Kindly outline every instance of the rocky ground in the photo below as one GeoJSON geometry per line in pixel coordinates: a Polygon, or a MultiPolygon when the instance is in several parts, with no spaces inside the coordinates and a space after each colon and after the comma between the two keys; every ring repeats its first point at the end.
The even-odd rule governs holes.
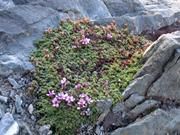
{"type": "Polygon", "coordinates": [[[96,23],[105,24],[114,20],[121,28],[126,23],[129,27],[130,31],[135,34],[143,34],[147,35],[153,39],[157,39],[161,35],[165,33],[176,31],[176,32],[161,36],[157,41],[156,40],[145,54],[143,67],[136,76],[134,81],[128,86],[123,95],[124,101],[111,108],[107,101],[102,107],[107,107],[97,122],[96,134],[100,135],[106,133],[114,135],[155,135],[164,135],[168,134],[172,135],[176,135],[180,134],[180,111],[179,107],[180,103],[180,71],[179,69],[180,63],[179,59],[180,55],[180,30],[180,0],[133,0],[129,1],[125,0],[53,0],[0,0],[0,120],[0,131],[1,135],[26,135],[24,134],[34,135],[38,134],[45,135],[50,133],[48,125],[40,127],[36,124],[36,117],[34,113],[34,104],[35,98],[31,96],[31,92],[26,89],[31,80],[30,75],[34,68],[29,61],[29,56],[34,48],[33,42],[42,36],[43,31],[50,27],[54,27],[58,25],[59,21],[68,18],[76,19],[82,17],[88,17],[96,23]]]}

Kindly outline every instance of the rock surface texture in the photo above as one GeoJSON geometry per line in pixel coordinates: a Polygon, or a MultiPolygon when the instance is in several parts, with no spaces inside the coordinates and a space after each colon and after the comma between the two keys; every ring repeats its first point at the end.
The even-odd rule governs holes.
{"type": "MultiPolygon", "coordinates": [[[[83,17],[88,17],[96,23],[105,24],[114,20],[122,28],[126,23],[129,27],[129,29],[132,33],[139,34],[150,33],[151,36],[158,36],[164,33],[180,30],[180,0],[0,0],[0,134],[13,135],[17,134],[20,135],[42,135],[51,134],[49,125],[45,125],[41,127],[35,124],[36,120],[33,104],[35,100],[29,96],[30,92],[26,90],[27,85],[31,82],[30,73],[34,68],[29,59],[30,54],[35,48],[33,44],[35,40],[41,37],[43,32],[50,27],[56,27],[60,20],[67,18],[75,19],[83,17]]],[[[179,119],[180,111],[179,107],[180,101],[180,40],[180,32],[164,35],[157,40],[146,53],[144,57],[145,64],[136,76],[135,80],[128,86],[124,93],[124,102],[118,103],[115,107],[111,109],[102,108],[102,110],[109,110],[104,112],[103,116],[99,125],[100,130],[97,129],[98,134],[104,134],[104,131],[114,135],[155,135],[153,134],[162,135],[169,133],[171,135],[180,134],[180,123],[179,119]]],[[[110,102],[108,104],[101,102],[101,106],[105,105],[109,108],[110,102]]]]}
{"type": "Polygon", "coordinates": [[[155,42],[148,48],[144,55],[145,63],[141,70],[137,73],[135,79],[126,89],[123,94],[124,98],[124,101],[119,103],[114,107],[111,110],[104,119],[102,123],[104,130],[112,135],[168,135],[176,135],[180,134],[180,125],[179,121],[180,111],[180,101],[179,97],[180,91],[180,56],[180,31],[172,33],[163,35],[155,42]]]}

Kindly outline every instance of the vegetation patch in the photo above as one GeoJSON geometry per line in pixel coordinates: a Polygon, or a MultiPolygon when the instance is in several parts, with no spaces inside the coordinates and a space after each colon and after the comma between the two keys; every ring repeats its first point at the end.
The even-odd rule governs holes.
{"type": "Polygon", "coordinates": [[[140,60],[148,42],[143,38],[129,34],[127,29],[118,29],[115,23],[104,26],[100,26],[90,23],[87,18],[81,20],[75,21],[68,20],[61,22],[58,28],[54,29],[48,29],[44,34],[43,38],[36,43],[37,49],[32,56],[32,60],[36,68],[35,76],[35,80],[38,84],[39,90],[37,108],[41,118],[39,122],[43,124],[50,124],[55,135],[69,135],[78,134],[79,127],[83,124],[93,124],[98,117],[98,113],[95,104],[98,99],[112,99],[114,104],[121,99],[121,94],[125,88],[133,78],[134,75],[141,66],[140,60]]]}

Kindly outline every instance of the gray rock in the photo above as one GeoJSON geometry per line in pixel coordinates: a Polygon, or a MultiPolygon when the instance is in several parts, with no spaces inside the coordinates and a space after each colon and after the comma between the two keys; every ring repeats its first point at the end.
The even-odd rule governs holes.
{"type": "Polygon", "coordinates": [[[145,33],[148,32],[153,33],[154,31],[166,26],[168,26],[175,23],[176,22],[180,19],[180,11],[179,7],[180,3],[179,1],[169,0],[163,0],[162,2],[158,2],[153,0],[152,1],[142,0],[137,1],[133,0],[130,1],[126,0],[104,0],[106,4],[113,16],[114,17],[108,17],[96,20],[96,22],[102,24],[106,24],[115,20],[119,27],[123,27],[125,23],[126,24],[127,24],[131,32],[135,34],[145,33]],[[131,8],[129,10],[128,6],[129,7],[131,8]]]}
{"type": "Polygon", "coordinates": [[[115,113],[122,112],[126,111],[127,108],[125,106],[123,102],[120,102],[118,103],[114,106],[112,110],[114,114],[115,113]]]}
{"type": "Polygon", "coordinates": [[[98,135],[105,135],[104,132],[104,130],[102,126],[97,126],[96,129],[95,133],[98,135]]]}
{"type": "Polygon", "coordinates": [[[0,101],[4,103],[7,103],[8,99],[8,97],[2,96],[0,94],[0,101]]]}
{"type": "Polygon", "coordinates": [[[132,1],[124,0],[104,0],[104,1],[112,16],[121,16],[128,13],[134,13],[140,11],[144,9],[142,3],[141,4],[139,0],[130,0],[132,1]]]}
{"type": "Polygon", "coordinates": [[[158,109],[159,102],[158,102],[154,100],[146,100],[146,101],[139,105],[138,105],[128,113],[131,115],[129,116],[133,118],[131,119],[133,119],[143,114],[144,115],[150,113],[151,111],[156,109],[157,107],[158,109]]]}
{"type": "Polygon", "coordinates": [[[0,76],[7,76],[13,73],[14,72],[18,73],[19,72],[24,73],[26,71],[31,71],[33,68],[34,70],[34,68],[30,62],[26,61],[21,59],[16,56],[10,55],[4,55],[0,57],[0,65],[1,67],[0,72],[0,76]]]}
{"type": "Polygon", "coordinates": [[[134,107],[138,104],[142,102],[143,100],[144,102],[145,97],[141,96],[140,96],[137,94],[132,94],[124,103],[125,106],[130,109],[134,107]]]}
{"type": "Polygon", "coordinates": [[[22,113],[23,110],[21,105],[22,105],[23,102],[20,96],[18,95],[16,95],[15,98],[15,102],[16,112],[18,113],[22,113]]]}
{"type": "Polygon", "coordinates": [[[4,116],[6,108],[3,104],[0,104],[0,119],[4,116]]]}
{"type": "Polygon", "coordinates": [[[169,70],[165,71],[159,79],[154,83],[153,84],[148,93],[148,96],[153,97],[158,97],[163,99],[167,99],[176,100],[174,101],[179,102],[180,100],[180,82],[179,84],[180,80],[180,59],[174,64],[176,65],[172,66],[169,70]]]}
{"type": "Polygon", "coordinates": [[[100,113],[102,113],[108,110],[109,110],[112,105],[112,100],[111,99],[107,99],[105,100],[98,100],[96,104],[97,108],[100,113]]]}
{"type": "MultiPolygon", "coordinates": [[[[141,119],[140,119],[124,128],[120,128],[112,132],[111,135],[156,135],[163,135],[167,134],[171,135],[171,134],[171,133],[175,133],[177,131],[175,127],[178,125],[178,120],[176,119],[176,121],[174,124],[175,118],[176,118],[179,116],[180,113],[179,109],[172,110],[170,111],[166,111],[159,109],[157,110],[156,110],[150,114],[141,119]],[[171,132],[169,131],[170,129],[171,131],[171,132]],[[169,129],[168,127],[169,125],[169,129]]],[[[176,135],[174,134],[172,134],[172,135],[176,135]]]]}
{"type": "Polygon", "coordinates": [[[89,18],[94,20],[95,19],[103,18],[107,17],[111,17],[111,16],[107,8],[104,3],[100,0],[90,0],[92,1],[86,0],[60,0],[62,1],[57,0],[53,0],[53,1],[48,0],[46,1],[42,1],[38,4],[40,5],[50,7],[58,11],[69,14],[72,19],[74,19],[82,17],[89,17],[89,18]]]}
{"type": "Polygon", "coordinates": [[[50,125],[43,125],[45,126],[41,126],[39,129],[39,134],[42,135],[49,135],[53,132],[51,131],[50,130],[50,125]]]}
{"type": "Polygon", "coordinates": [[[16,80],[10,77],[8,77],[8,78],[9,83],[14,87],[12,88],[17,89],[21,87],[16,81],[16,80]]]}
{"type": "Polygon", "coordinates": [[[31,115],[33,112],[34,108],[32,104],[30,104],[28,108],[28,111],[31,115]]]}
{"type": "Polygon", "coordinates": [[[15,6],[12,0],[0,0],[0,10],[3,10],[14,7],[15,6]]]}
{"type": "Polygon", "coordinates": [[[1,135],[17,135],[19,131],[19,127],[17,123],[13,118],[12,114],[8,113],[7,112],[1,120],[0,123],[0,131],[1,135]]]}
{"type": "Polygon", "coordinates": [[[154,79],[153,76],[152,76],[149,74],[145,74],[144,76],[136,78],[124,91],[123,94],[122,94],[125,99],[129,97],[130,95],[138,93],[139,95],[144,96],[145,96],[147,89],[151,84],[152,83],[154,79]]]}

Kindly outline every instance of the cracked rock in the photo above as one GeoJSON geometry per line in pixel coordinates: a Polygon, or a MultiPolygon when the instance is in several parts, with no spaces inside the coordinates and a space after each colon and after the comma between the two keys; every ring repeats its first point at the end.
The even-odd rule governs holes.
{"type": "Polygon", "coordinates": [[[0,131],[1,135],[17,135],[19,131],[19,127],[18,124],[14,119],[12,115],[13,114],[8,113],[7,112],[1,120],[0,123],[0,131]]]}

